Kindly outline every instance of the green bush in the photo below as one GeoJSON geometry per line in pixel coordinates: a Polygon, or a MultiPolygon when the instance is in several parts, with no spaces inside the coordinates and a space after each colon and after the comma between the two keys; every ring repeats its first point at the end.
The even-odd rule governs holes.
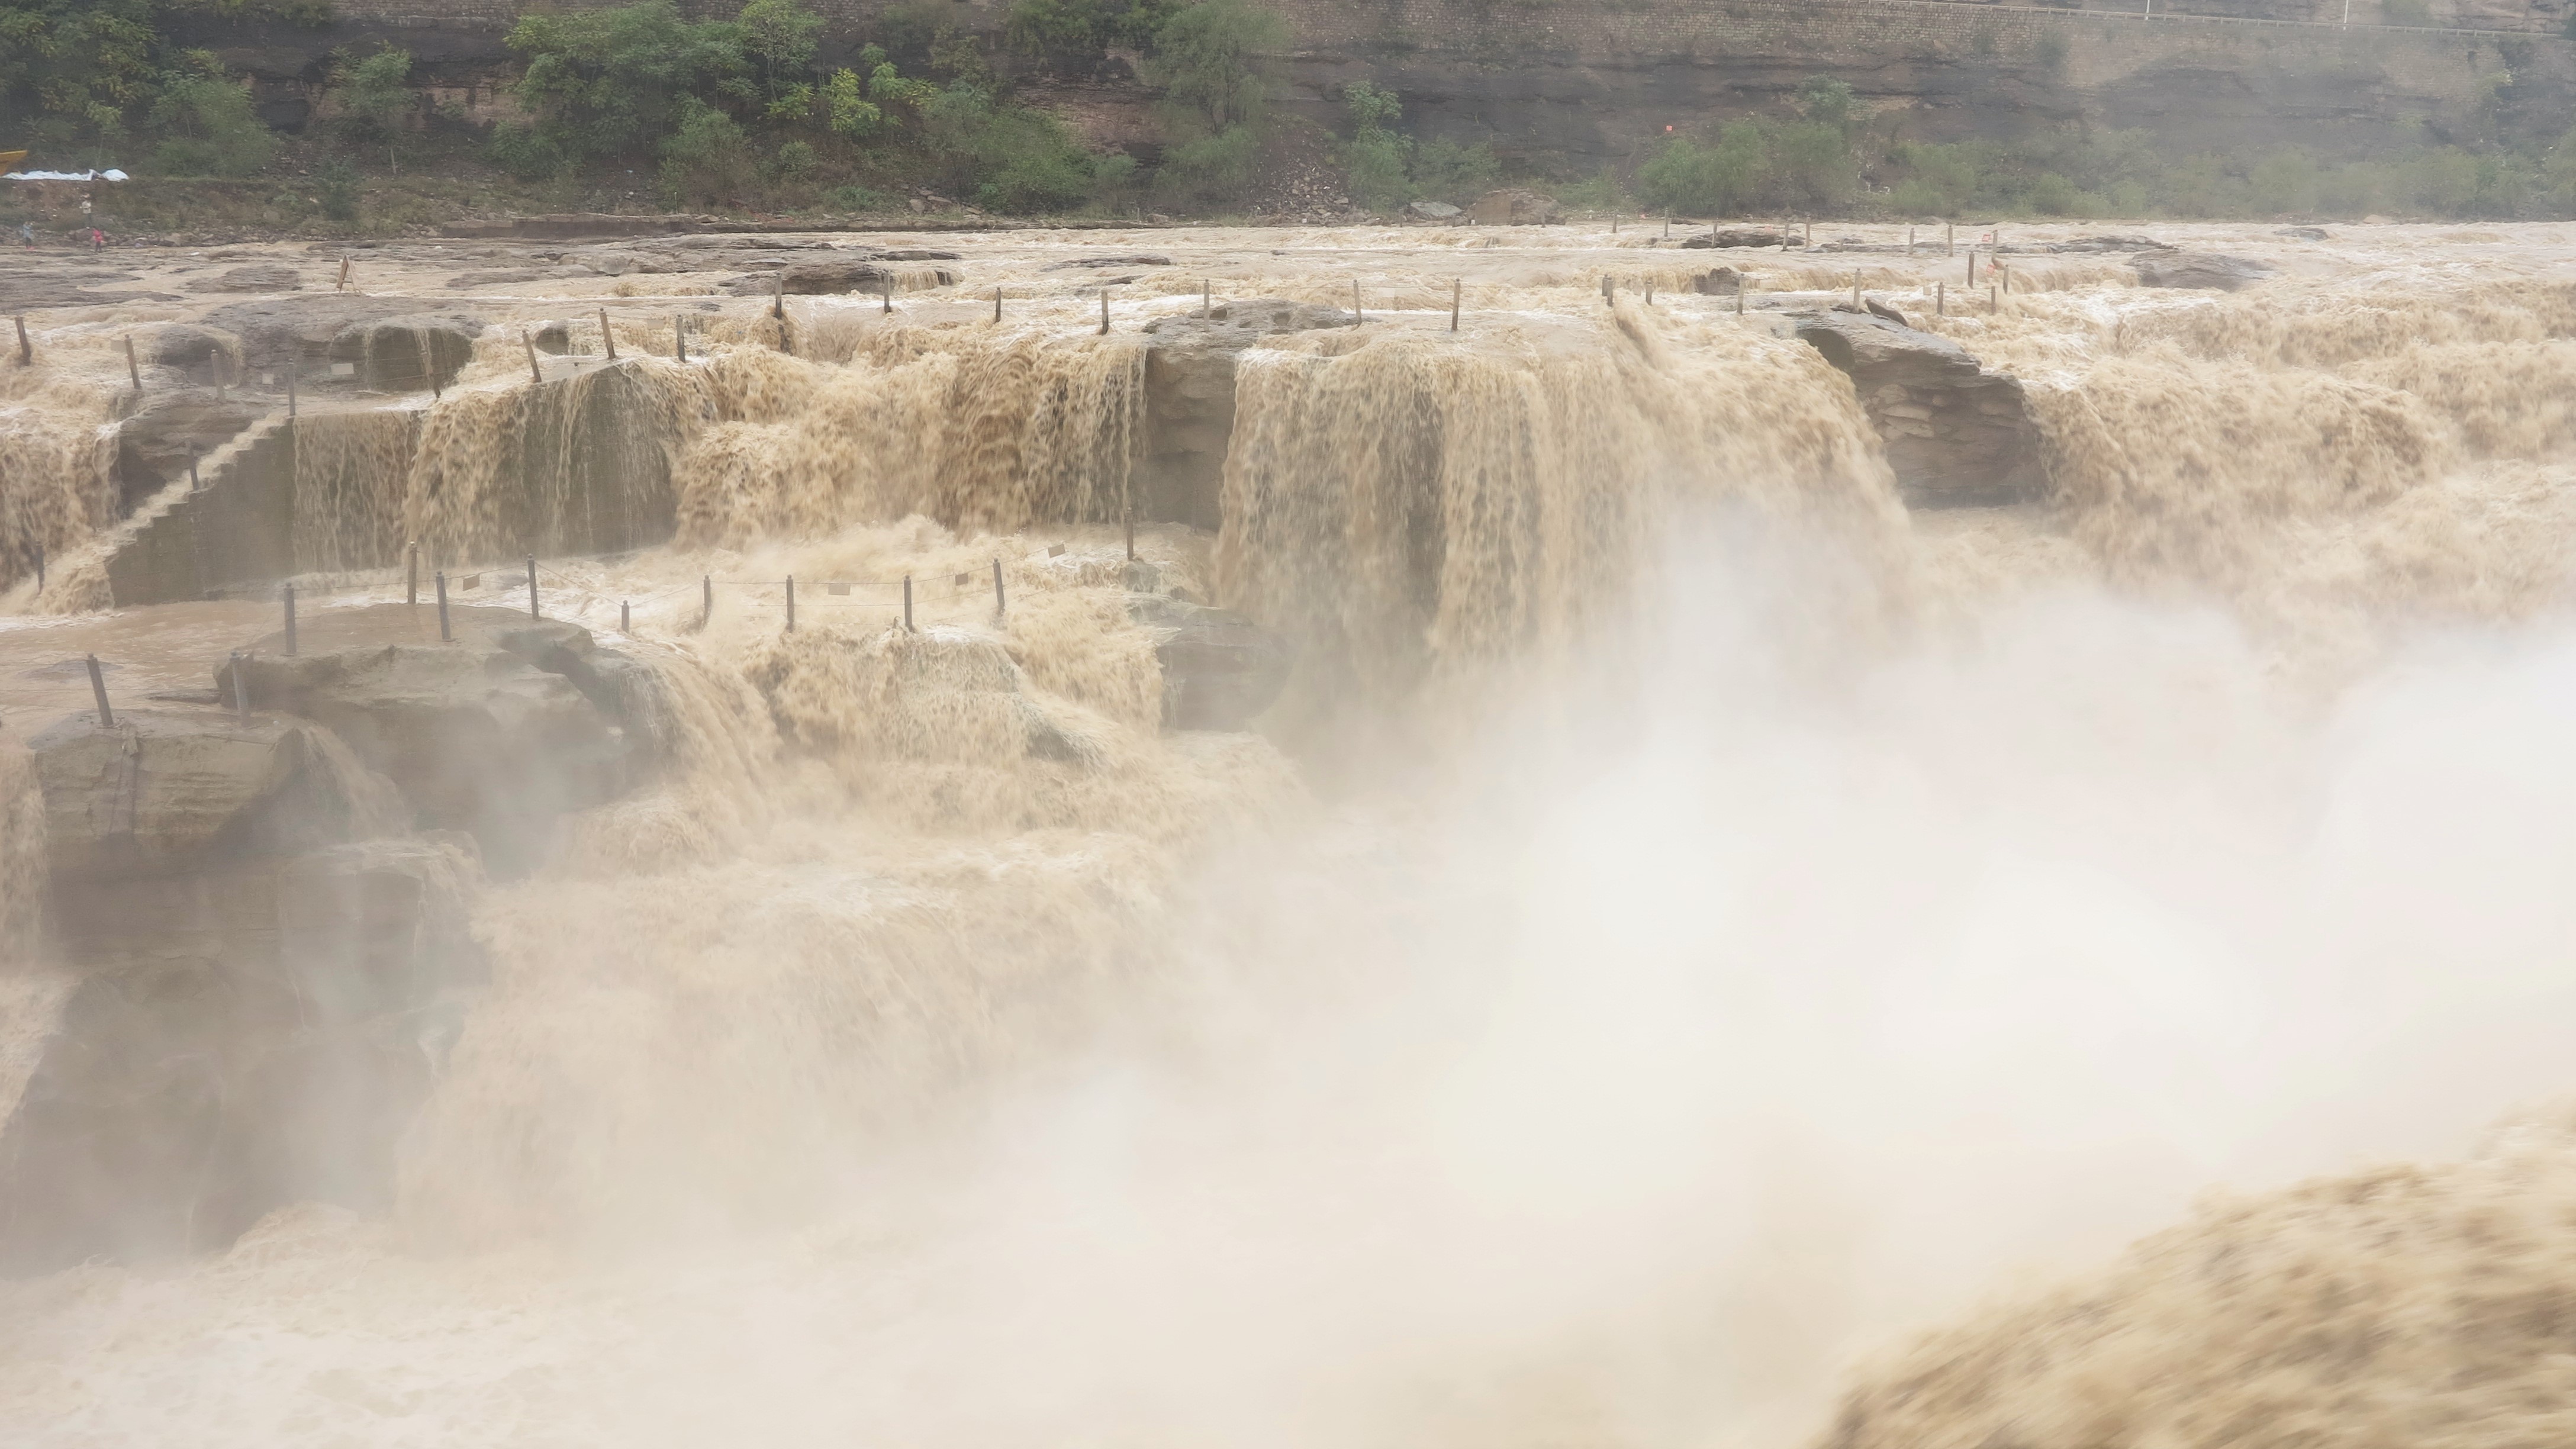
{"type": "Polygon", "coordinates": [[[318,180],[317,199],[324,215],[335,222],[352,223],[358,220],[360,208],[360,177],[356,169],[343,158],[334,158],[322,168],[318,180]]]}
{"type": "Polygon", "coordinates": [[[2314,209],[2318,193],[2318,168],[2313,158],[2297,148],[2285,147],[2270,152],[2250,170],[2248,203],[2253,211],[2267,215],[2306,214],[2314,209]]]}
{"type": "Polygon", "coordinates": [[[748,150],[745,135],[732,117],[692,96],[680,98],[678,127],[659,147],[663,159],[662,181],[665,194],[674,204],[724,194],[739,179],[748,150]]]}
{"type": "Polygon", "coordinates": [[[822,201],[825,206],[845,212],[868,212],[883,209],[889,204],[881,194],[863,185],[850,184],[834,188],[823,195],[822,201]]]}
{"type": "Polygon", "coordinates": [[[7,0],[0,4],[0,119],[27,119],[23,139],[51,139],[55,142],[117,136],[132,112],[147,105],[162,83],[162,38],[153,0],[7,0]]]}
{"type": "Polygon", "coordinates": [[[2082,209],[2085,196],[2068,178],[2053,172],[2040,175],[2026,194],[2025,201],[2030,210],[2046,216],[2068,216],[2082,209]]]}
{"type": "Polygon", "coordinates": [[[1075,210],[1128,183],[1135,167],[1131,157],[1093,157],[1052,114],[998,101],[984,88],[958,82],[941,92],[922,109],[924,140],[986,209],[1014,213],[1075,210]]]}
{"type": "Polygon", "coordinates": [[[845,68],[833,71],[826,85],[823,98],[826,124],[833,133],[854,138],[872,135],[884,121],[883,111],[865,96],[864,83],[856,71],[845,68]]]}
{"type": "Polygon", "coordinates": [[[1689,214],[1734,215],[1750,211],[1760,199],[1767,156],[1762,126],[1754,121],[1739,121],[1722,127],[1712,142],[1704,143],[1682,136],[1668,142],[1638,170],[1637,182],[1649,205],[1664,210],[1689,214]]]}
{"type": "Polygon", "coordinates": [[[490,161],[519,180],[533,182],[564,173],[575,164],[574,160],[532,126],[521,124],[504,124],[496,127],[487,142],[486,150],[490,161]]]}
{"type": "Polygon", "coordinates": [[[1788,208],[1811,211],[1834,210],[1847,203],[1859,188],[1858,160],[1849,139],[1838,124],[1824,120],[1778,121],[1747,120],[1728,123],[1709,142],[1676,137],[1639,169],[1637,180],[1645,201],[1657,209],[1700,215],[1737,215],[1788,208]]]}
{"type": "Polygon", "coordinates": [[[1363,81],[1346,87],[1343,101],[1355,131],[1342,150],[1347,187],[1357,204],[1375,211],[1391,210],[1410,199],[1411,142],[1390,127],[1402,111],[1396,94],[1363,81]]]}
{"type": "Polygon", "coordinates": [[[1973,144],[1928,144],[1898,147],[1891,155],[1891,163],[1905,174],[1893,189],[1892,204],[1899,213],[1916,216],[1953,216],[1973,209],[1979,196],[1984,159],[1981,148],[1973,144]]]}
{"type": "Polygon", "coordinates": [[[1280,16],[1241,0],[1202,0],[1172,15],[1156,32],[1147,78],[1164,88],[1166,104],[1197,114],[1213,132],[1237,124],[1259,124],[1273,85],[1265,58],[1284,49],[1289,34],[1280,16]]]}
{"type": "Polygon", "coordinates": [[[794,181],[810,175],[819,164],[819,156],[811,145],[801,140],[790,140],[781,144],[764,169],[773,180],[794,181]]]}
{"type": "Polygon", "coordinates": [[[1500,167],[1489,143],[1466,146],[1445,139],[1436,138],[1418,143],[1414,150],[1413,181],[1416,195],[1463,205],[1491,189],[1497,178],[1500,167]]]}
{"type": "Polygon", "coordinates": [[[1250,126],[1239,124],[1216,132],[1199,135],[1166,146],[1154,182],[1156,193],[1169,205],[1186,209],[1238,200],[1250,190],[1258,175],[1259,139],[1250,126]]]}
{"type": "Polygon", "coordinates": [[[341,67],[335,78],[339,101],[348,113],[350,130],[360,139],[385,145],[389,169],[398,169],[397,149],[404,120],[418,107],[418,94],[409,83],[413,60],[408,51],[387,47],[357,63],[341,67]]]}
{"type": "Polygon", "coordinates": [[[238,177],[253,174],[268,164],[276,149],[275,138],[254,111],[247,83],[227,76],[210,53],[190,52],[182,69],[166,75],[148,114],[153,125],[171,134],[155,149],[156,168],[164,174],[238,177]]]}
{"type": "Polygon", "coordinates": [[[1806,119],[1847,131],[1857,117],[1857,98],[1852,87],[1842,80],[1819,76],[1802,83],[1797,94],[1800,113],[1806,119]]]}
{"type": "Polygon", "coordinates": [[[800,79],[810,73],[816,52],[816,38],[823,24],[821,17],[805,9],[799,0],[746,0],[735,20],[741,50],[757,78],[758,98],[767,104],[764,109],[775,109],[791,90],[806,92],[807,106],[793,107],[793,114],[801,117],[810,105],[811,88],[800,79]]]}
{"type": "Polygon", "coordinates": [[[1615,173],[1604,171],[1587,178],[1553,187],[1551,192],[1562,205],[1579,210],[1600,212],[1628,210],[1630,200],[1615,173]]]}
{"type": "MultiPolygon", "coordinates": [[[[698,94],[747,77],[748,63],[738,26],[731,22],[686,20],[671,0],[642,0],[610,9],[523,15],[507,37],[507,46],[527,60],[514,94],[532,115],[532,133],[567,165],[648,149],[679,127],[683,104],[705,105],[698,94]]],[[[504,149],[525,158],[538,154],[533,148],[514,143],[504,149]]]]}

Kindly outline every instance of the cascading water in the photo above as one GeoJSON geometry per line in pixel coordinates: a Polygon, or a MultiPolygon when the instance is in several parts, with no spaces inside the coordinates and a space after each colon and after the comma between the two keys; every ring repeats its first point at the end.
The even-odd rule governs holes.
{"type": "MultiPolygon", "coordinates": [[[[693,358],[565,362],[537,389],[511,333],[429,405],[315,418],[296,455],[295,559],[318,571],[547,556],[546,605],[643,662],[657,773],[567,824],[550,865],[485,895],[473,931],[491,966],[403,1143],[393,1209],[281,1208],[228,1251],[185,1263],[95,1263],[0,1286],[0,1419],[21,1442],[1041,1443],[2156,1446],[2259,1423],[2336,1434],[2383,1408],[2422,1442],[2514,1444],[2556,1382],[2544,1351],[2570,1190],[2562,1138],[2535,1126],[2458,1165],[2361,1173],[2193,1217],[2094,1280],[1984,1313],[1854,1379],[1906,1327],[1963,1313],[2006,1274],[2099,1260],[2218,1180],[2259,1191],[2372,1154],[2451,1156],[2471,1123],[2563,1086],[2566,726],[2570,292],[2516,281],[2389,289],[2383,264],[2217,298],[2137,290],[2116,261],[2018,261],[2006,309],[1923,321],[2025,383],[2052,493],[2017,507],[1908,515],[1853,385],[1732,297],[1682,293],[1691,264],[1563,238],[1475,248],[1394,232],[1358,259],[1210,254],[1233,291],[1342,307],[1360,266],[1367,322],[1264,335],[1233,358],[1218,532],[1125,521],[1155,416],[1143,321],[1198,309],[1195,279],[1151,276],[1096,336],[1097,294],[1015,260],[1005,323],[975,294],[731,315],[688,334],[693,358]],[[1295,640],[1296,677],[1262,734],[1163,730],[1167,660],[1137,587],[1232,606],[1295,640]],[[1321,768],[1353,719],[1402,721],[1409,748],[1321,768]]],[[[14,745],[0,747],[0,941],[31,926],[43,820],[14,745]]],[[[0,974],[0,1109],[64,998],[58,974],[0,974]]],[[[8,624],[0,651],[49,629],[141,658],[153,612],[8,624]]],[[[1849,287],[1822,258],[1749,254],[1756,298],[1849,287]]],[[[18,736],[18,687],[59,712],[85,689],[0,671],[0,722],[18,736]]],[[[1872,292],[1948,272],[1873,257],[1872,292]]],[[[620,320],[621,354],[668,335],[620,320]]]]}
{"type": "Polygon", "coordinates": [[[1843,382],[1810,348],[1622,314],[1608,321],[1490,327],[1465,348],[1422,334],[1309,333],[1247,359],[1239,373],[1235,443],[1228,453],[1217,578],[1227,601],[1292,630],[1315,656],[1314,687],[1399,698],[1440,664],[1474,675],[1520,660],[1564,659],[1613,621],[1664,560],[1654,545],[1678,516],[1735,502],[1844,538],[1860,551],[1885,556],[1900,522],[1890,482],[1843,382]]]}
{"type": "Polygon", "coordinates": [[[32,582],[39,550],[49,559],[62,558],[112,520],[117,492],[115,480],[117,395],[104,381],[68,369],[39,371],[0,369],[0,589],[32,582]]]}

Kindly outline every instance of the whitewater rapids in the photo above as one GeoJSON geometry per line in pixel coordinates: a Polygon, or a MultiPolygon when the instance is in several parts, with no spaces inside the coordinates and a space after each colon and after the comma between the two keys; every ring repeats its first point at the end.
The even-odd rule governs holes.
{"type": "MultiPolygon", "coordinates": [[[[2148,292],[2096,258],[2018,263],[2010,307],[1932,323],[2032,391],[2053,492],[2019,507],[1908,514],[1851,385],[1812,352],[1687,289],[1708,259],[1578,230],[1016,236],[980,239],[994,276],[906,295],[907,316],[799,302],[787,358],[740,301],[691,368],[657,366],[683,520],[674,544],[616,560],[558,560],[557,613],[610,633],[624,600],[680,711],[686,775],[585,817],[552,867],[490,893],[476,926],[495,970],[403,1151],[400,1203],[381,1218],[303,1204],[200,1261],[92,1264],[0,1286],[0,1437],[49,1445],[1527,1445],[2157,1449],[2199,1443],[2531,1444],[2564,1414],[2563,1305],[2576,1285],[2576,1147],[2544,1104],[2573,1088],[2575,856],[2576,227],[2349,228],[2318,244],[2251,229],[2121,225],[2272,260],[2284,274],[2239,296],[2148,292]],[[1115,483],[1133,463],[1134,352],[1089,334],[1092,294],[1044,280],[1062,253],[1152,244],[1184,264],[1119,304],[1122,324],[1195,307],[1204,270],[1244,294],[1338,303],[1358,272],[1384,321],[1280,338],[1244,361],[1219,534],[1149,526],[1138,550],[1164,584],[1244,608],[1296,637],[1307,661],[1262,735],[1161,733],[1154,654],[1124,611],[1115,483]],[[1017,606],[1002,638],[1084,760],[1027,759],[976,696],[905,692],[911,643],[856,606],[785,634],[754,609],[695,624],[701,575],[948,578],[1000,556],[1017,606]],[[971,332],[989,284],[1030,288],[1008,333],[971,332]],[[1444,332],[1453,274],[1475,279],[1465,336],[1444,332]]],[[[324,552],[360,529],[488,560],[492,442],[521,417],[508,347],[486,347],[463,386],[323,458],[347,509],[298,523],[324,552]]],[[[73,552],[109,520],[95,444],[117,317],[57,319],[62,370],[7,394],[1,520],[73,552]]],[[[225,603],[89,615],[19,584],[0,627],[0,720],[74,705],[28,665],[77,644],[191,682],[249,622],[225,603]]],[[[49,982],[26,905],[41,828],[0,756],[0,1100],[21,1086],[49,982]]],[[[1947,259],[1870,257],[1863,280],[1912,316],[1947,259]]],[[[1754,255],[1764,295],[1848,287],[1843,261],[1754,255]]]]}

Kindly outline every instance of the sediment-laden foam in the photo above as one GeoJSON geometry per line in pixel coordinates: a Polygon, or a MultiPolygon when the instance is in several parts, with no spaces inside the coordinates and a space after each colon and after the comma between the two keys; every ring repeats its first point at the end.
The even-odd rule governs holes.
{"type": "Polygon", "coordinates": [[[2113,1449],[2166,1444],[2386,1441],[2487,1446],[2555,1440],[2570,1431],[2571,1372],[2563,1346],[2567,1305],[2576,1295],[2576,1138],[2563,1114],[2512,1121],[2467,1161],[2391,1165],[2313,1181],[2272,1195],[2209,1202],[2183,1224],[2142,1240],[2106,1271],[1926,1337],[1850,1393],[1820,1444],[1833,1449],[1958,1449],[2007,1444],[2035,1449],[2113,1449]]]}

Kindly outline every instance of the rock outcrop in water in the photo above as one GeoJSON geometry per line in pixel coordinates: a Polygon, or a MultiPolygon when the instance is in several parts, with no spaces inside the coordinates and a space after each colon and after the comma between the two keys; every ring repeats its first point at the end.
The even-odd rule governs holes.
{"type": "Polygon", "coordinates": [[[288,658],[275,637],[216,673],[217,698],[251,704],[247,717],[230,709],[120,710],[113,729],[76,714],[35,735],[25,760],[42,806],[49,967],[19,1004],[34,1012],[33,1067],[15,1104],[0,1099],[0,1268],[43,1269],[95,1255],[146,1256],[219,1247],[278,1204],[315,1198],[375,1209],[390,1198],[393,1146],[429,1088],[485,963],[467,928],[486,853],[505,870],[523,871],[546,850],[561,812],[608,799],[653,753],[665,712],[651,672],[571,625],[483,607],[451,610],[455,642],[435,643],[435,610],[392,605],[322,614],[306,626],[312,650],[288,658]]]}
{"type": "Polygon", "coordinates": [[[1479,225],[1520,225],[1555,224],[1563,219],[1563,208],[1552,198],[1524,188],[1504,188],[1488,192],[1466,208],[1466,218],[1479,225]]]}
{"type": "Polygon", "coordinates": [[[367,296],[350,293],[324,293],[236,303],[215,309],[203,321],[240,337],[246,363],[256,369],[281,368],[302,359],[327,356],[336,340],[347,329],[372,322],[435,315],[479,333],[482,320],[434,302],[416,298],[367,296]]]}
{"type": "Polygon", "coordinates": [[[1241,730],[1280,697],[1295,655],[1284,639],[1240,614],[1154,594],[1130,594],[1129,615],[1152,636],[1163,683],[1163,719],[1168,727],[1193,730],[1241,730]]]}
{"type": "Polygon", "coordinates": [[[1682,249],[1726,249],[1779,248],[1787,245],[1790,234],[1771,228],[1749,227],[1722,228],[1713,226],[1710,230],[1693,234],[1677,243],[1682,249]]]}
{"type": "Polygon", "coordinates": [[[2264,263],[2246,258],[2215,253],[2172,249],[2143,253],[2132,260],[2141,287],[2237,291],[2272,276],[2275,269],[2264,263]]]}
{"type": "Polygon", "coordinates": [[[46,817],[54,972],[44,978],[33,1071],[0,1125],[0,1267],[41,1269],[99,1254],[143,1256],[220,1246],[278,1203],[317,1198],[379,1206],[390,1189],[392,1144],[425,1091],[455,1020],[446,996],[484,971],[465,924],[478,873],[469,844],[453,839],[401,840],[402,808],[390,783],[364,769],[329,732],[299,719],[130,710],[110,730],[79,714],[38,733],[29,746],[46,817]]]}
{"type": "Polygon", "coordinates": [[[623,790],[630,764],[620,712],[598,700],[618,700],[622,658],[613,666],[579,626],[531,619],[492,608],[451,609],[453,641],[416,638],[426,608],[385,604],[328,620],[334,633],[380,636],[367,642],[284,655],[282,636],[272,636],[216,672],[219,697],[235,698],[236,672],[253,708],[283,710],[329,727],[366,766],[392,780],[419,826],[470,833],[497,869],[517,874],[545,856],[561,815],[607,801],[623,790]],[[569,673],[539,667],[539,659],[579,673],[594,691],[587,694],[569,673]],[[382,641],[396,631],[416,637],[382,641]]]}
{"type": "Polygon", "coordinates": [[[1220,490],[1224,461],[1233,431],[1236,361],[1242,351],[1264,339],[1295,331],[1350,325],[1352,314],[1329,306],[1258,297],[1215,304],[1207,314],[1159,318],[1144,329],[1150,340],[1145,362],[1146,450],[1137,474],[1143,516],[1213,530],[1222,525],[1220,490]]]}
{"type": "Polygon", "coordinates": [[[361,387],[380,392],[408,392],[443,389],[451,384],[471,359],[482,325],[478,320],[454,315],[416,314],[352,322],[333,335],[324,354],[331,363],[350,364],[361,387]]]}
{"type": "Polygon", "coordinates": [[[1840,309],[1795,318],[1795,333],[1851,378],[1906,498],[1914,507],[2008,503],[2037,496],[2046,486],[2038,439],[2019,380],[1987,371],[1958,343],[1877,315],[1840,309]]]}

